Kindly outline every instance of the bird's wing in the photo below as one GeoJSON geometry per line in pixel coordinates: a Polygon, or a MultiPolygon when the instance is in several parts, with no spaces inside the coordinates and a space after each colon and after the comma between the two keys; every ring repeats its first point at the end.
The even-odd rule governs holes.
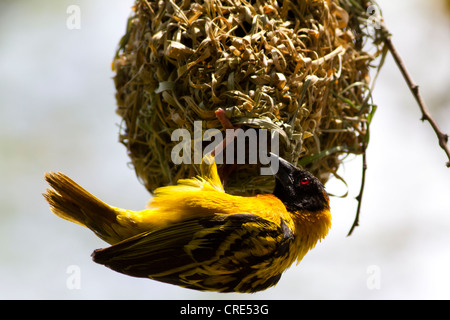
{"type": "Polygon", "coordinates": [[[282,259],[288,254],[293,234],[282,219],[279,225],[252,214],[244,214],[224,215],[191,220],[174,224],[166,228],[140,234],[107,248],[94,251],[93,256],[94,261],[104,265],[116,271],[135,277],[149,277],[156,280],[201,290],[233,291],[235,287],[239,286],[246,291],[256,291],[258,285],[266,287],[275,284],[278,280],[281,273],[272,279],[264,279],[262,284],[254,280],[247,284],[241,284],[242,280],[250,273],[255,272],[257,266],[271,262],[277,258],[282,259]]]}

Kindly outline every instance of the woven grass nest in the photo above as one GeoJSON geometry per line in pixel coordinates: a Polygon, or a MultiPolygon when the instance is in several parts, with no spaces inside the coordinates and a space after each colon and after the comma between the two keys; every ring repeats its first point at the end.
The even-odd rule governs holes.
{"type": "MultiPolygon", "coordinates": [[[[138,177],[150,192],[161,186],[175,183],[179,179],[198,174],[199,164],[174,164],[171,160],[171,151],[178,142],[170,140],[174,130],[184,128],[193,133],[194,121],[201,121],[203,130],[211,128],[224,129],[214,112],[221,107],[233,125],[242,128],[274,129],[280,136],[279,155],[297,165],[308,169],[324,183],[334,174],[345,157],[351,154],[361,154],[368,143],[368,126],[375,110],[371,95],[369,70],[377,67],[375,58],[381,51],[381,44],[376,34],[369,34],[367,27],[369,2],[364,0],[171,0],[149,1],[137,0],[114,60],[117,112],[123,118],[119,139],[126,147],[138,177]]],[[[236,194],[250,194],[272,191],[273,177],[260,175],[259,165],[243,164],[228,171],[225,188],[228,192],[236,194]]]]}

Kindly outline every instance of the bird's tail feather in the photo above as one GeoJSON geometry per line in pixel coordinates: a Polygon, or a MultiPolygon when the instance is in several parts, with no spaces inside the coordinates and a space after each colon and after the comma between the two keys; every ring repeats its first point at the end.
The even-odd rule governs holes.
{"type": "Polygon", "coordinates": [[[53,189],[49,189],[43,194],[49,204],[53,213],[62,218],[89,228],[95,232],[98,236],[109,243],[113,243],[118,241],[117,236],[117,228],[122,229],[116,218],[117,214],[115,208],[108,205],[97,198],[83,188],[68,177],[62,173],[49,172],[45,174],[45,179],[53,189]]]}

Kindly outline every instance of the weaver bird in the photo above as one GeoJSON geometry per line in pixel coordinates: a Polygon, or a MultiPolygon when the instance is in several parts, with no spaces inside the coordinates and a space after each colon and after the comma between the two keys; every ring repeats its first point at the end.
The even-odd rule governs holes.
{"type": "Polygon", "coordinates": [[[319,180],[308,172],[297,168],[279,157],[279,170],[274,174],[276,182],[273,193],[246,197],[225,194],[213,157],[209,155],[204,158],[201,167],[201,175],[194,178],[178,180],[177,185],[158,188],[145,210],[138,212],[113,207],[99,200],[62,173],[46,173],[45,178],[53,189],[48,189],[44,196],[57,216],[87,227],[112,246],[94,251],[92,255],[94,261],[126,275],[148,278],[197,290],[227,292],[254,292],[266,289],[276,284],[284,271],[296,261],[300,262],[307,252],[328,233],[331,223],[329,200],[328,196],[319,180]]]}

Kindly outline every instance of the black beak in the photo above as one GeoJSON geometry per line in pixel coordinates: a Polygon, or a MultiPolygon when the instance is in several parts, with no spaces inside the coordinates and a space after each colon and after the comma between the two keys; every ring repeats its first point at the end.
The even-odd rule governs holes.
{"type": "Polygon", "coordinates": [[[287,187],[287,185],[291,185],[294,183],[293,180],[293,173],[299,169],[290,163],[277,155],[272,153],[269,153],[270,157],[276,161],[271,164],[276,164],[270,167],[275,177],[283,186],[287,187]]]}

